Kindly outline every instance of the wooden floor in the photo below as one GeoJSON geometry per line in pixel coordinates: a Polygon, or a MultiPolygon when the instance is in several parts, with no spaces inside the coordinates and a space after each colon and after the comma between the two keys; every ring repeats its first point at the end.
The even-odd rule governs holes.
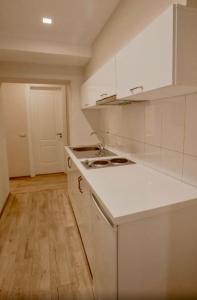
{"type": "Polygon", "coordinates": [[[87,263],[73,214],[66,195],[66,178],[64,174],[54,175],[38,176],[32,179],[28,178],[18,179],[11,181],[11,196],[0,220],[0,299],[6,300],[31,299],[37,299],[41,300],[50,299],[64,300],[77,299],[82,299],[86,300],[93,299],[92,286],[92,282],[87,263]]]}

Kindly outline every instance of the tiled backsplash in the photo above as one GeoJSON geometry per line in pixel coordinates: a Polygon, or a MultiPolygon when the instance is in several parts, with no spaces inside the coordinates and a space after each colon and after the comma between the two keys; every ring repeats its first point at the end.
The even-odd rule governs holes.
{"type": "Polygon", "coordinates": [[[137,159],[150,166],[186,182],[197,186],[197,94],[182,96],[167,99],[134,103],[129,105],[112,107],[100,110],[100,115],[98,129],[105,137],[106,144],[117,148],[128,153],[132,153],[137,159]]]}

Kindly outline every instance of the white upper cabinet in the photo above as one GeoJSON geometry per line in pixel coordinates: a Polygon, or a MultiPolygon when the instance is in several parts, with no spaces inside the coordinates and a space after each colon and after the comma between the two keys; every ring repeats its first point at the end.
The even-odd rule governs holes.
{"type": "Polygon", "coordinates": [[[197,10],[195,9],[179,5],[170,6],[141,32],[134,38],[88,80],[82,85],[82,108],[95,107],[97,101],[111,96],[116,94],[118,100],[152,100],[187,94],[197,92],[197,10]]]}
{"type": "Polygon", "coordinates": [[[94,78],[94,83],[96,87],[97,93],[97,100],[99,100],[112,96],[116,94],[116,74],[115,61],[115,57],[114,57],[108,61],[105,65],[101,67],[95,75],[94,78]]]}
{"type": "Polygon", "coordinates": [[[193,92],[197,90],[197,61],[196,57],[197,49],[197,10],[181,6],[174,5],[169,7],[139,34],[124,48],[120,50],[116,57],[117,77],[117,99],[144,100],[151,100],[193,92]]]}
{"type": "Polygon", "coordinates": [[[81,90],[82,108],[86,108],[93,107],[96,105],[96,101],[99,100],[109,97],[116,94],[116,76],[115,57],[113,57],[104,65],[91,77],[81,86],[81,90]]]}
{"type": "Polygon", "coordinates": [[[94,76],[93,76],[85,82],[81,87],[81,94],[82,108],[88,108],[96,105],[97,95],[96,87],[94,83],[94,76]]]}

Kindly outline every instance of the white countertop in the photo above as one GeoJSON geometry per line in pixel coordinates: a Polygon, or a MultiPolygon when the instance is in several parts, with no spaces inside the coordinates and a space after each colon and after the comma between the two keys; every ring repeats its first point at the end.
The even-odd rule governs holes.
{"type": "Polygon", "coordinates": [[[109,216],[114,224],[118,224],[138,218],[147,217],[156,213],[161,213],[167,210],[177,209],[186,205],[192,205],[197,204],[197,188],[182,182],[138,163],[130,165],[111,167],[96,169],[86,169],[68,147],[64,147],[84,177],[103,208],[109,216]]]}

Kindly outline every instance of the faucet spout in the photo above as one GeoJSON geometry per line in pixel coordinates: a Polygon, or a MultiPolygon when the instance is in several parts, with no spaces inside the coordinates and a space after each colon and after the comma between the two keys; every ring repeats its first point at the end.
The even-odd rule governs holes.
{"type": "Polygon", "coordinates": [[[98,147],[99,147],[101,152],[104,150],[105,146],[105,144],[104,137],[100,134],[95,131],[94,131],[90,133],[90,136],[95,135],[101,140],[99,144],[98,143],[98,147]]]}

